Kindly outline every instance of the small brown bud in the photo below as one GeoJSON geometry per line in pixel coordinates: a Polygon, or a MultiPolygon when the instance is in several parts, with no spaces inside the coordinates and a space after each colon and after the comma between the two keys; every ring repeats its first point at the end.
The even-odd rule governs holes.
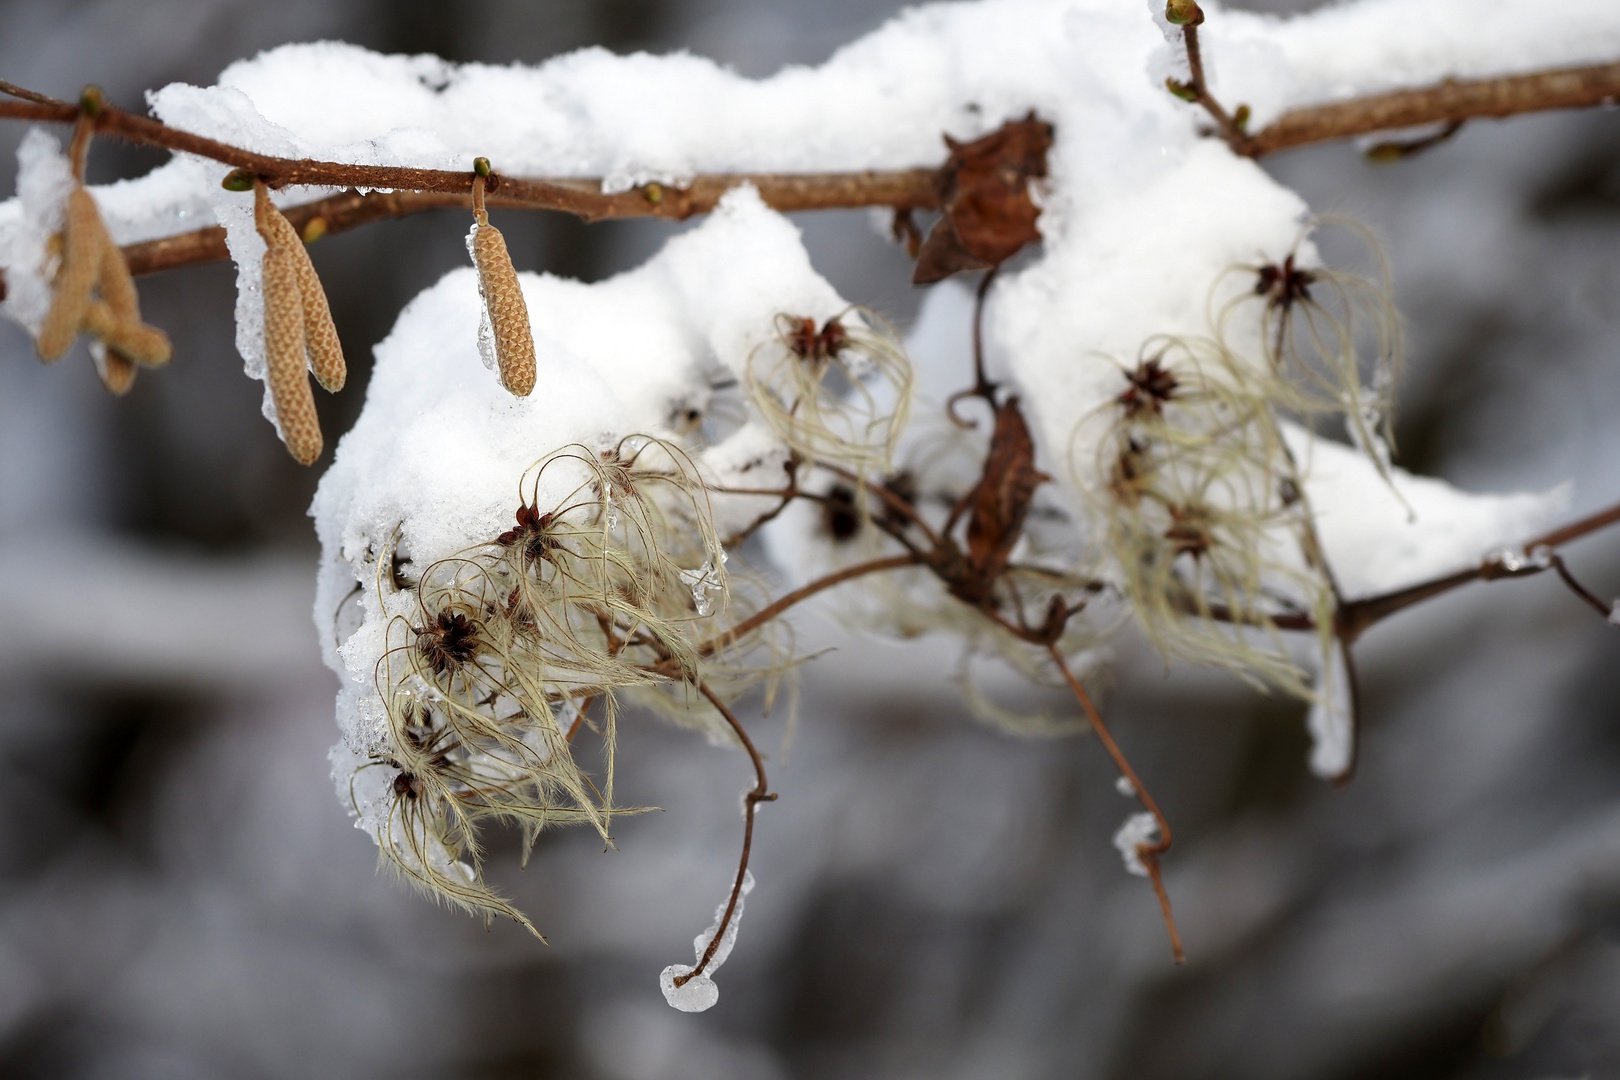
{"type": "Polygon", "coordinates": [[[300,464],[311,464],[321,453],[323,441],[306,370],[302,306],[294,255],[279,244],[270,244],[264,257],[262,290],[264,309],[267,380],[287,449],[300,464]]]}
{"type": "Polygon", "coordinates": [[[106,239],[94,201],[84,188],[75,188],[70,194],[67,202],[62,261],[55,278],[52,302],[36,341],[36,349],[41,359],[47,361],[58,359],[72,344],[83,322],[100,269],[101,248],[106,239]]]}
{"type": "Polygon", "coordinates": [[[494,337],[497,363],[502,385],[515,396],[525,397],[533,390],[537,375],[537,363],[527,310],[518,278],[501,233],[493,226],[480,222],[476,229],[473,242],[474,258],[478,270],[480,287],[488,313],[494,337]]]}
{"type": "Polygon", "coordinates": [[[1167,21],[1178,26],[1198,26],[1204,22],[1204,14],[1195,0],[1167,0],[1165,14],[1167,21]]]}

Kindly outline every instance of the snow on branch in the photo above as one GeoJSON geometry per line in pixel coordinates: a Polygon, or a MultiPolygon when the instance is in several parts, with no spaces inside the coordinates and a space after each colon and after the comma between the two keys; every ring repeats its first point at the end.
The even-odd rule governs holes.
{"type": "Polygon", "coordinates": [[[0,205],[0,266],[11,289],[2,311],[41,334],[43,357],[85,329],[107,356],[129,353],[138,317],[130,274],[230,255],[238,270],[237,343],[250,375],[267,380],[266,411],[301,462],[323,453],[309,378],[335,391],[344,370],[320,281],[302,247],[335,230],[433,207],[468,211],[470,261],[414,298],[380,346],[361,418],[339,443],[312,507],[323,552],[316,613],[328,663],[342,679],[333,778],[364,829],[403,878],[449,904],[536,928],[483,879],[481,827],[501,820],[532,840],[553,825],[584,824],[606,844],[623,813],[612,774],[621,702],[636,702],[748,755],[754,770],[736,879],[694,959],[664,972],[676,1007],[707,1007],[741,912],[758,803],[776,798],[735,703],[753,689],[770,700],[798,662],[784,614],[845,582],[862,581],[847,610],[861,625],[906,636],[937,632],[1072,696],[1084,719],[1013,714],[963,681],[969,702],[997,728],[1033,737],[1091,728],[1143,810],[1116,838],[1130,868],[1150,878],[1178,961],[1183,951],[1161,865],[1171,826],[1112,737],[1088,689],[1127,615],[1168,658],[1215,665],[1297,700],[1316,741],[1312,767],[1343,782],[1356,761],[1355,638],[1380,618],[1468,581],[1554,570],[1587,605],[1603,610],[1550,549],[1616,519],[1612,511],[1542,534],[1566,493],[1473,496],[1397,468],[1389,419],[1401,356],[1400,322],[1377,244],[1361,227],[1323,219],[1252,160],[1275,149],[1386,128],[1596,103],[1615,96],[1620,9],[1454,0],[1368,0],[1285,21],[1173,0],[1160,12],[1114,0],[990,0],[913,9],[816,67],[751,81],[691,55],[619,57],[589,49],[534,67],[462,66],[327,43],[283,47],[230,66],[212,88],[172,85],[149,95],[155,120],[86,99],[0,103],[0,116],[75,124],[68,154],[41,132],[24,139],[17,199],[0,205]],[[889,206],[931,292],[910,341],[818,275],[786,210],[889,206]],[[710,215],[637,268],[591,286],[515,267],[491,218],[524,207],[599,217],[710,215]],[[106,134],[172,148],[175,158],[141,179],[90,191],[81,180],[92,137],[106,134]],[[1314,237],[1343,226],[1363,242],[1360,265],[1327,266],[1314,237]],[[574,754],[577,739],[597,741],[605,765],[590,773],[574,754]],[[950,362],[922,355],[947,336],[958,342],[950,362]],[[944,279],[983,270],[974,292],[944,279]],[[925,239],[911,212],[938,210],[925,239]],[[735,565],[762,548],[772,566],[735,565]]]}

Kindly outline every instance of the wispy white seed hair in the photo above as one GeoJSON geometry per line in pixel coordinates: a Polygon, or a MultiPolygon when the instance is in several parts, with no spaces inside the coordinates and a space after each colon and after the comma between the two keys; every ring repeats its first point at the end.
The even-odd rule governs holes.
{"type": "Polygon", "coordinates": [[[537,362],[527,310],[518,278],[501,233],[480,215],[473,237],[473,254],[479,277],[480,288],[493,332],[497,363],[502,385],[515,396],[524,397],[535,387],[537,362]]]}

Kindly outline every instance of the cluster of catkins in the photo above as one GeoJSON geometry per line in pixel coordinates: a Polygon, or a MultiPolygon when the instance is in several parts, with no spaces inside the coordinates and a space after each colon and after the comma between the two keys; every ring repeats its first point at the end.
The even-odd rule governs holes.
{"type": "Polygon", "coordinates": [[[70,149],[74,185],[67,198],[63,231],[50,245],[60,260],[50,278],[51,302],[35,341],[40,359],[51,362],[65,354],[81,331],[94,335],[91,351],[102,383],[116,396],[128,392],[134,380],[138,366],[157,367],[168,363],[173,352],[166,334],[142,321],[136,288],[124,256],[108,232],[94,200],[82,184],[91,128],[81,121],[70,149]]]}

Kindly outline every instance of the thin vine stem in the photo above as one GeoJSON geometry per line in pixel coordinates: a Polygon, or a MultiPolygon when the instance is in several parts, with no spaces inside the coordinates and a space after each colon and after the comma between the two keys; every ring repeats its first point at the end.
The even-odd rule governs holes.
{"type": "Polygon", "coordinates": [[[1092,728],[1121,775],[1129,781],[1138,800],[1153,817],[1158,827],[1159,839],[1152,844],[1144,843],[1136,845],[1138,858],[1146,869],[1161,907],[1176,965],[1185,963],[1184,952],[1169,897],[1162,880],[1158,857],[1171,847],[1172,835],[1169,823],[1112,736],[1091,698],[1064,659],[1056,643],[1047,644],[1048,652],[1084,711],[1092,728]]]}
{"type": "Polygon", "coordinates": [[[791,607],[816,594],[858,577],[920,564],[922,560],[918,555],[906,554],[882,558],[849,566],[824,576],[781,596],[771,604],[699,646],[696,651],[700,657],[709,656],[726,644],[736,641],[778,617],[791,607]]]}
{"type": "MultiPolygon", "coordinates": [[[[1338,617],[1340,638],[1352,642],[1368,628],[1402,610],[1477,580],[1495,580],[1500,578],[1530,576],[1552,567],[1532,564],[1509,567],[1499,558],[1489,558],[1476,566],[1393,591],[1348,601],[1340,607],[1338,617]]],[[[1544,549],[1549,551],[1620,521],[1620,503],[1526,540],[1520,549],[1526,553],[1544,549]]]]}
{"type": "Polygon", "coordinates": [[[690,980],[703,974],[714,957],[734,915],[747,873],[757,805],[762,802],[776,801],[777,794],[769,792],[768,781],[762,758],[744,728],[732,712],[706,682],[698,681],[696,685],[701,694],[720,712],[748,754],[755,770],[756,785],[745,794],[745,823],[743,844],[736,877],[725,909],[716,930],[695,968],[691,971],[672,980],[675,987],[682,987],[690,980]]]}

